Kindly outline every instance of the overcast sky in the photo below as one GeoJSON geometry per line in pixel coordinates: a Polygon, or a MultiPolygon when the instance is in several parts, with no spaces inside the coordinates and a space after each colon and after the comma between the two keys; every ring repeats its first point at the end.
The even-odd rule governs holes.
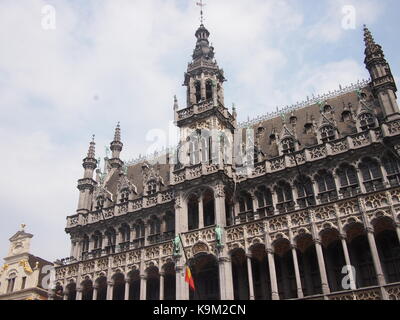
{"type": "MultiPolygon", "coordinates": [[[[78,198],[77,181],[83,174],[82,164],[92,134],[96,134],[97,156],[104,156],[104,146],[111,142],[116,122],[121,121],[123,146],[122,159],[127,160],[147,152],[152,142],[145,139],[152,129],[167,130],[169,122],[173,120],[173,95],[177,95],[182,108],[185,102],[185,90],[182,86],[183,76],[195,45],[194,33],[199,25],[199,10],[194,0],[23,0],[0,0],[0,147],[2,151],[0,189],[0,258],[8,253],[8,239],[18,230],[21,223],[27,223],[27,231],[33,233],[32,253],[50,260],[69,256],[70,244],[64,231],[67,215],[75,214],[78,198]],[[52,5],[56,10],[56,30],[43,28],[44,5],[52,5]]],[[[205,25],[209,29],[219,65],[226,71],[225,102],[227,107],[236,104],[241,121],[261,115],[318,93],[324,93],[369,77],[364,65],[362,24],[368,24],[377,42],[382,45],[397,79],[400,73],[400,64],[398,33],[400,4],[398,0],[207,0],[205,25]],[[354,5],[356,16],[356,29],[342,28],[344,17],[342,10],[344,5],[354,5]]]]}

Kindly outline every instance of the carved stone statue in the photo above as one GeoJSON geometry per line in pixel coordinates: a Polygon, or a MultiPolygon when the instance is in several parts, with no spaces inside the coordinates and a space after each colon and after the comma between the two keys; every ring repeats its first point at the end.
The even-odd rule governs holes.
{"type": "Polygon", "coordinates": [[[173,244],[173,255],[175,256],[179,256],[180,254],[180,243],[181,241],[179,235],[178,235],[172,240],[173,244]]]}
{"type": "Polygon", "coordinates": [[[215,232],[216,236],[217,247],[222,247],[223,245],[222,238],[223,230],[218,224],[215,228],[215,232]]]}

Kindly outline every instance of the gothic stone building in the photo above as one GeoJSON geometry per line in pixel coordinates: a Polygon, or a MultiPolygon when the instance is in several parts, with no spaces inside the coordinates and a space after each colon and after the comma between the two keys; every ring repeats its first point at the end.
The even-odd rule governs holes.
{"type": "Polygon", "coordinates": [[[165,156],[163,161],[144,161],[128,164],[119,159],[123,146],[119,124],[111,144],[112,158],[106,160],[106,170],[94,172],[99,164],[95,157],[95,142],[91,142],[87,157],[83,160],[84,176],[78,181],[79,203],[77,213],[68,217],[66,230],[71,238],[71,257],[60,261],[56,268],[56,289],[52,294],[52,299],[81,300],[154,300],[217,299],[266,300],[291,299],[334,300],[400,299],[400,114],[396,99],[396,84],[381,46],[375,42],[369,30],[365,26],[365,64],[372,79],[306,101],[277,113],[238,126],[236,110],[229,111],[224,104],[224,74],[214,59],[214,49],[209,43],[209,32],[202,23],[196,33],[197,43],[184,80],[187,91],[186,108],[180,108],[175,98],[174,110],[176,124],[180,129],[180,141],[176,153],[165,156]],[[228,146],[237,139],[246,141],[239,144],[238,152],[252,150],[250,160],[236,161],[237,152],[228,146]],[[190,290],[184,276],[185,265],[191,266],[196,288],[195,293],[190,290]],[[211,131],[224,133],[216,136],[203,134],[211,131]],[[254,132],[253,139],[244,138],[250,130],[254,132]],[[176,243],[176,235],[181,235],[182,245],[176,243]]]}

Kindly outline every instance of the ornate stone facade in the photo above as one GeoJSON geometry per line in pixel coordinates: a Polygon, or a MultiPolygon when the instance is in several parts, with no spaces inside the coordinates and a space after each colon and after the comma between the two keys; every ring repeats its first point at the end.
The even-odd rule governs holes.
{"type": "Polygon", "coordinates": [[[202,24],[196,33],[197,41],[192,63],[188,66],[184,84],[187,88],[187,107],[181,110],[176,99],[174,103],[175,121],[182,134],[176,153],[126,166],[119,158],[122,146],[119,124],[112,143],[113,157],[103,173],[97,169],[97,180],[92,179],[97,165],[93,141],[84,162],[84,179],[79,182],[80,198],[77,214],[67,217],[67,231],[71,237],[71,257],[61,261],[56,269],[57,287],[64,289],[60,299],[117,299],[121,300],[170,299],[267,299],[354,300],[399,299],[400,283],[400,163],[399,159],[400,113],[395,98],[396,86],[380,46],[375,43],[369,30],[365,27],[366,65],[372,81],[359,83],[276,114],[238,125],[236,110],[229,111],[224,104],[224,73],[214,59],[214,49],[209,43],[209,32],[202,24]],[[191,266],[197,290],[192,293],[183,279],[185,265],[191,266]],[[240,163],[234,147],[229,146],[236,143],[240,152],[252,155],[240,163]],[[247,133],[256,132],[252,140],[247,133]]]}

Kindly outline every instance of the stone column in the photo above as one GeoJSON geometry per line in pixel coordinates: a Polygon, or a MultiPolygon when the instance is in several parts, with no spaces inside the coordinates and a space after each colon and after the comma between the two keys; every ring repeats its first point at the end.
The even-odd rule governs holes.
{"type": "Polygon", "coordinates": [[[215,223],[221,227],[225,227],[226,226],[225,197],[224,185],[220,184],[220,185],[215,186],[215,193],[214,191],[215,199],[215,223]]]}
{"type": "Polygon", "coordinates": [[[298,260],[296,246],[294,245],[292,245],[292,252],[293,262],[296,280],[297,291],[297,295],[300,299],[304,298],[304,294],[303,292],[300,274],[298,260]]]}
{"type": "Polygon", "coordinates": [[[76,288],[76,300],[82,300],[82,288],[76,288]]]}
{"type": "Polygon", "coordinates": [[[204,228],[204,213],[203,198],[201,194],[200,194],[199,198],[198,207],[198,218],[199,224],[198,228],[200,229],[204,228]]]}
{"type": "Polygon", "coordinates": [[[201,76],[201,82],[200,80],[201,86],[201,96],[202,100],[205,100],[206,98],[206,80],[204,76],[204,73],[202,73],[201,76]]]}
{"type": "Polygon", "coordinates": [[[349,273],[349,275],[351,283],[351,289],[354,290],[357,288],[355,278],[353,272],[350,256],[346,240],[346,236],[345,235],[341,235],[340,237],[345,260],[347,266],[350,266],[349,273]]]}
{"type": "Polygon", "coordinates": [[[249,286],[250,300],[255,300],[254,287],[252,270],[251,255],[252,254],[247,254],[247,260],[248,278],[249,286]]]}
{"type": "Polygon", "coordinates": [[[185,281],[185,267],[182,265],[177,265],[176,268],[176,300],[189,300],[189,287],[187,283],[185,281]]]}
{"type": "Polygon", "coordinates": [[[129,300],[130,292],[130,284],[131,280],[128,278],[126,279],[125,280],[125,287],[124,300],[129,300]]]}
{"type": "Polygon", "coordinates": [[[113,289],[114,285],[113,281],[108,281],[107,286],[107,300],[113,300],[113,289]]]}
{"type": "Polygon", "coordinates": [[[159,296],[159,300],[164,300],[164,289],[165,291],[164,286],[165,274],[164,272],[160,272],[159,275],[160,275],[159,279],[160,283],[159,288],[160,291],[159,296]]]}
{"type": "Polygon", "coordinates": [[[316,239],[314,240],[318,263],[321,280],[322,291],[324,295],[329,294],[330,292],[326,270],[326,268],[323,254],[322,247],[320,239],[316,239]]]}
{"type": "Polygon", "coordinates": [[[140,275],[140,282],[141,280],[140,289],[140,300],[141,300],[145,301],[147,297],[146,295],[147,291],[147,276],[145,275],[140,275]]]}
{"type": "Polygon", "coordinates": [[[233,280],[232,275],[232,267],[230,259],[226,257],[219,257],[218,262],[219,260],[219,268],[220,288],[220,292],[221,300],[234,300],[233,280]]]}
{"type": "Polygon", "coordinates": [[[379,286],[383,286],[387,284],[386,283],[378,252],[375,240],[374,234],[372,228],[368,228],[367,231],[368,240],[370,248],[374,266],[379,286]]]}
{"type": "Polygon", "coordinates": [[[270,275],[271,287],[271,296],[272,300],[280,300],[279,296],[277,280],[275,264],[274,255],[272,248],[268,248],[266,249],[267,253],[269,270],[270,275]]]}
{"type": "Polygon", "coordinates": [[[94,285],[93,288],[93,295],[92,300],[97,300],[98,290],[98,285],[94,285]]]}

